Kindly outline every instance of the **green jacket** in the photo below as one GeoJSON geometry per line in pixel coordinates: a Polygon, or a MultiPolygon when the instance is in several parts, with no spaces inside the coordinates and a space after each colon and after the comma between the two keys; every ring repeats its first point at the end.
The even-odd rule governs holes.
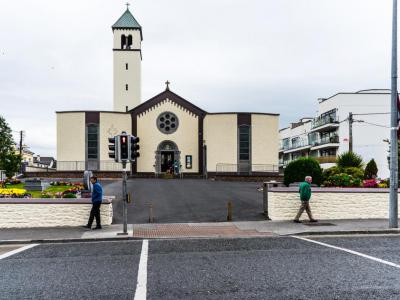
{"type": "Polygon", "coordinates": [[[300,200],[303,201],[309,201],[311,197],[311,185],[307,182],[302,182],[299,186],[300,200]]]}

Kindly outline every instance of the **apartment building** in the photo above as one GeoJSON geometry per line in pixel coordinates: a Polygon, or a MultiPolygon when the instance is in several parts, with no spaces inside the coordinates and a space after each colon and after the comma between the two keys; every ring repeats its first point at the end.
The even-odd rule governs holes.
{"type": "Polygon", "coordinates": [[[328,98],[322,98],[318,100],[318,114],[312,118],[303,118],[287,127],[280,130],[280,139],[279,162],[281,168],[285,167],[289,162],[300,157],[313,157],[318,160],[323,168],[333,166],[338,155],[349,150],[350,146],[350,123],[352,130],[352,145],[354,152],[361,155],[365,164],[374,157],[379,170],[378,175],[383,178],[389,177],[388,160],[387,161],[389,145],[387,141],[390,137],[390,101],[391,97],[390,90],[364,90],[352,93],[338,93],[328,98]]]}

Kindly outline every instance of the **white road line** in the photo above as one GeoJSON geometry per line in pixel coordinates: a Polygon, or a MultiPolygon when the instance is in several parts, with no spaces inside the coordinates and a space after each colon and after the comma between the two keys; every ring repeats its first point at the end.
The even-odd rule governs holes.
{"type": "Polygon", "coordinates": [[[325,243],[301,237],[295,236],[291,236],[294,238],[302,240],[320,245],[331,248],[339,250],[356,255],[362,257],[378,262],[384,264],[400,269],[400,265],[384,260],[371,256],[355,251],[348,249],[339,247],[325,243]]]}
{"type": "Polygon", "coordinates": [[[146,300],[147,294],[147,272],[148,250],[148,240],[143,240],[141,253],[138,271],[137,280],[136,290],[134,300],[146,300]]]}
{"type": "Polygon", "coordinates": [[[24,251],[32,248],[38,245],[39,244],[31,244],[26,246],[25,246],[8,252],[1,255],[0,256],[0,260],[11,256],[24,251]]]}

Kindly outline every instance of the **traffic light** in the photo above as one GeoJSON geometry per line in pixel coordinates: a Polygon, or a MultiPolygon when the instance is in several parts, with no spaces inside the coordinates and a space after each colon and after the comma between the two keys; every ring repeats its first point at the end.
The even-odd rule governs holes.
{"type": "Polygon", "coordinates": [[[141,156],[139,155],[141,154],[137,151],[141,148],[140,147],[138,144],[140,140],[139,137],[131,136],[130,139],[130,159],[131,161],[135,161],[137,157],[141,156]]]}
{"type": "Polygon", "coordinates": [[[116,162],[118,159],[118,155],[116,145],[116,138],[114,137],[110,138],[108,138],[109,143],[108,147],[110,151],[108,154],[109,156],[109,158],[113,158],[116,162]]]}
{"type": "Polygon", "coordinates": [[[119,161],[125,161],[129,160],[129,136],[125,134],[123,134],[119,136],[119,147],[120,151],[119,152],[120,154],[119,161]]]}

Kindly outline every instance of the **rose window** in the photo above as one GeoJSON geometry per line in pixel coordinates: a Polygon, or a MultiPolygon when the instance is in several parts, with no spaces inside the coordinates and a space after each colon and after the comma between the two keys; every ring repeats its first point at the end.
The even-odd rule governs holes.
{"type": "Polygon", "coordinates": [[[163,133],[168,134],[174,133],[177,129],[179,125],[179,122],[177,117],[174,113],[168,112],[163,112],[157,119],[157,126],[159,130],[163,133]]]}

